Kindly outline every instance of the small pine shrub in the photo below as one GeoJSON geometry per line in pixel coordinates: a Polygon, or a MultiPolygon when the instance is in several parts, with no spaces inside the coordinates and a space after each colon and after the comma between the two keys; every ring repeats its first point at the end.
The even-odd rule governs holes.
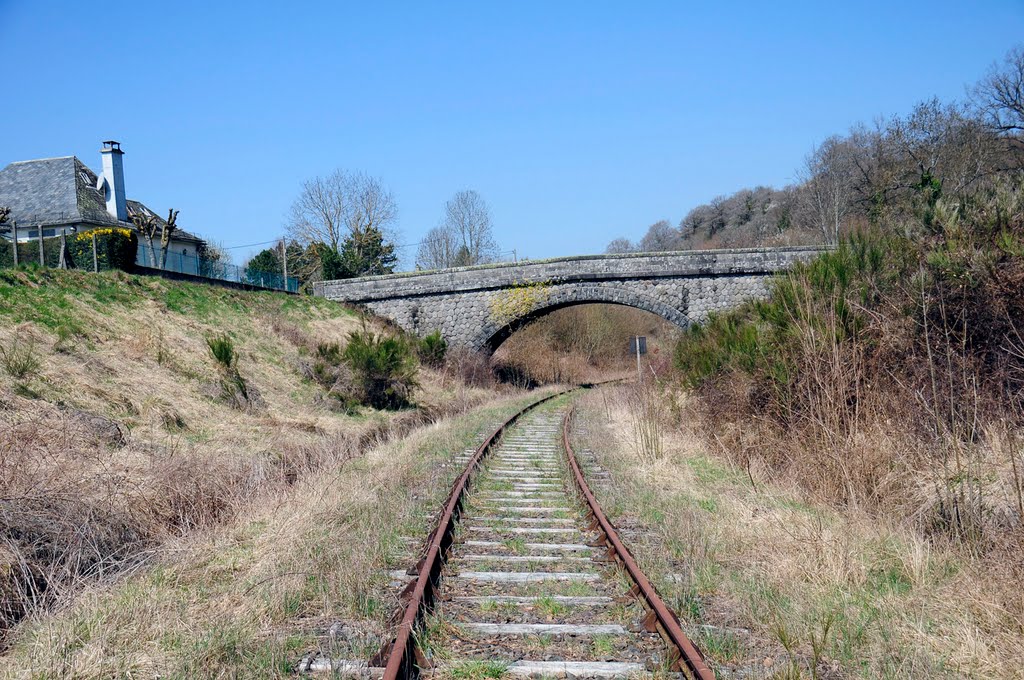
{"type": "Polygon", "coordinates": [[[238,356],[231,338],[226,335],[207,337],[207,344],[214,359],[218,362],[221,374],[220,381],[221,397],[231,405],[240,410],[250,411],[254,409],[261,408],[265,405],[259,392],[248,384],[237,368],[238,356]]]}
{"type": "Polygon", "coordinates": [[[219,336],[212,336],[207,338],[207,343],[211,353],[215,360],[225,369],[231,370],[235,368],[237,363],[237,355],[235,352],[233,342],[226,334],[219,336]]]}
{"type": "Polygon", "coordinates": [[[356,387],[353,371],[345,362],[343,349],[339,343],[319,343],[316,347],[311,363],[303,363],[304,374],[326,390],[326,395],[331,409],[353,414],[360,404],[360,396],[356,387]]]}
{"type": "Polygon", "coordinates": [[[448,348],[448,344],[439,331],[435,330],[418,341],[417,349],[417,353],[421,362],[432,367],[436,368],[443,365],[446,353],[448,348]]]}
{"type": "Polygon", "coordinates": [[[351,368],[363,403],[378,409],[396,409],[407,405],[413,391],[417,385],[416,377],[418,366],[411,344],[404,337],[376,335],[369,331],[357,331],[351,333],[343,354],[345,363],[351,368]]]}
{"type": "Polygon", "coordinates": [[[331,365],[337,365],[341,363],[343,359],[343,351],[339,343],[318,343],[316,351],[317,358],[331,365]]]}

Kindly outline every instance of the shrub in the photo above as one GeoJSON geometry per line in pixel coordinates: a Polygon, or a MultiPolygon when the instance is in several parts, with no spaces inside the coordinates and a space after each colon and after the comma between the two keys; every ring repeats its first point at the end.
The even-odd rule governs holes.
{"type": "Polygon", "coordinates": [[[97,241],[97,261],[100,270],[118,269],[130,272],[136,263],[138,244],[137,234],[132,230],[116,228],[105,228],[86,231],[78,234],[68,240],[68,250],[76,268],[89,270],[93,267],[92,252],[92,238],[95,234],[97,241]]]}
{"type": "Polygon", "coordinates": [[[456,377],[468,386],[488,388],[493,386],[495,382],[495,376],[490,359],[486,354],[465,348],[457,347],[446,353],[444,368],[446,373],[456,377]]]}
{"type": "MultiPolygon", "coordinates": [[[[138,242],[135,232],[129,229],[113,228],[103,228],[85,231],[75,234],[69,234],[66,238],[67,254],[71,267],[84,270],[93,270],[92,239],[95,234],[97,241],[97,262],[100,270],[118,269],[130,272],[135,264],[138,242]]],[[[19,264],[39,264],[38,239],[18,243],[19,264]]],[[[46,266],[53,267],[59,266],[60,249],[60,237],[44,238],[44,253],[46,266]]],[[[4,243],[0,245],[0,267],[11,267],[14,263],[12,250],[9,244],[4,243]]]]}
{"type": "Polygon", "coordinates": [[[343,351],[339,343],[319,343],[316,348],[317,358],[331,365],[337,365],[341,363],[343,359],[343,351]]]}
{"type": "Polygon", "coordinates": [[[436,368],[442,365],[448,348],[448,344],[439,331],[435,330],[418,341],[417,352],[420,359],[423,363],[436,368]]]}
{"type": "Polygon", "coordinates": [[[327,390],[327,396],[332,399],[331,406],[347,413],[353,413],[360,401],[352,370],[345,362],[343,350],[338,343],[318,343],[312,363],[303,365],[303,370],[307,376],[327,390]]]}
{"type": "Polygon", "coordinates": [[[674,359],[684,385],[696,389],[709,431],[717,440],[739,433],[727,450],[758,457],[772,470],[792,476],[821,497],[914,517],[926,531],[946,535],[979,549],[1001,530],[999,517],[1020,512],[1004,499],[1019,499],[1015,457],[1004,460],[1010,470],[989,474],[993,432],[1024,427],[1024,352],[1021,341],[1024,313],[1024,251],[1024,184],[1003,180],[955,204],[935,200],[919,223],[886,223],[844,239],[837,248],[772,279],[771,299],[746,305],[691,329],[678,344],[674,359]],[[930,497],[920,498],[920,488],[932,489],[930,497]],[[915,497],[923,507],[906,507],[915,497]]]}
{"type": "Polygon", "coordinates": [[[0,365],[6,374],[15,379],[20,380],[35,374],[40,367],[41,363],[35,351],[35,343],[34,339],[19,332],[15,335],[13,340],[9,346],[0,345],[0,365]]]}
{"type": "Polygon", "coordinates": [[[236,409],[248,411],[264,407],[264,402],[258,390],[248,385],[237,369],[238,356],[231,338],[226,335],[208,337],[207,342],[211,355],[218,362],[221,374],[220,379],[220,387],[221,397],[236,409]]]}
{"type": "Polygon", "coordinates": [[[226,335],[208,337],[207,341],[211,354],[224,369],[231,370],[236,368],[237,362],[237,354],[235,353],[233,341],[226,335]]]}
{"type": "Polygon", "coordinates": [[[412,392],[416,385],[417,363],[409,342],[404,337],[376,335],[369,331],[357,331],[351,333],[343,355],[345,362],[353,371],[362,402],[375,408],[386,409],[400,408],[408,404],[412,392]]]}

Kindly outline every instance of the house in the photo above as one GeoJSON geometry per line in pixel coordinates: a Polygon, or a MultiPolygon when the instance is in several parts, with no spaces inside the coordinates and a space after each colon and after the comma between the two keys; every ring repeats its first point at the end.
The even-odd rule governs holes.
{"type": "MultiPolygon", "coordinates": [[[[44,238],[105,227],[120,227],[135,230],[132,218],[138,215],[153,215],[162,229],[165,221],[143,203],[126,198],[123,165],[123,153],[117,141],[105,141],[101,150],[102,173],[97,175],[79,159],[73,156],[12,162],[0,171],[0,206],[10,207],[8,222],[0,227],[0,234],[9,240],[12,236],[12,226],[17,228],[17,239],[21,241],[38,238],[40,228],[44,238]]],[[[167,269],[192,274],[200,274],[200,259],[207,247],[206,241],[178,227],[172,234],[168,250],[167,269]]],[[[154,266],[146,239],[140,235],[137,263],[146,266],[154,266]]],[[[155,245],[157,258],[160,258],[159,227],[155,245]]]]}

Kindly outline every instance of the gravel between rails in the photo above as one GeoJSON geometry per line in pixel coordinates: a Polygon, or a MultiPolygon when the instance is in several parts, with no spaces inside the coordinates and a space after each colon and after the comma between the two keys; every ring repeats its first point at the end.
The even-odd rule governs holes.
{"type": "Polygon", "coordinates": [[[456,543],[444,572],[438,605],[426,624],[422,643],[435,666],[431,677],[486,677],[473,672],[484,667],[518,677],[566,677],[583,678],[642,677],[663,666],[665,647],[659,635],[643,631],[639,624],[645,612],[641,605],[622,598],[629,586],[615,567],[594,559],[602,554],[587,545],[594,537],[586,528],[583,509],[570,484],[560,445],[560,414],[550,409],[532,413],[516,425],[493,452],[477,477],[461,520],[456,543]]]}

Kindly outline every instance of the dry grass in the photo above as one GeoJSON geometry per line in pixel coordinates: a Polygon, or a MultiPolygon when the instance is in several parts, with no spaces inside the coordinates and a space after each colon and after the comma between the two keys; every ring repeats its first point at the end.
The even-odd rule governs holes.
{"type": "MultiPolygon", "coordinates": [[[[768,477],[780,468],[763,460],[780,452],[752,448],[726,456],[721,442],[706,440],[705,429],[692,422],[665,432],[665,455],[660,458],[639,455],[625,388],[602,388],[608,396],[589,395],[584,412],[587,434],[584,441],[613,473],[614,485],[596,491],[621,527],[644,529],[630,543],[697,641],[726,676],[745,673],[744,677],[1024,677],[1024,598],[1020,596],[1021,547],[1010,541],[991,546],[985,555],[925,533],[911,522],[892,522],[851,504],[838,509],[782,476],[768,477]]],[[[1006,451],[991,451],[991,460],[1006,471],[1006,451]]],[[[737,430],[727,446],[743,449],[744,435],[737,430]]],[[[865,452],[886,442],[867,438],[860,444],[865,452]]],[[[764,444],[764,438],[754,435],[745,440],[764,444]]],[[[691,414],[684,402],[676,414],[691,414]]],[[[917,498],[927,497],[931,489],[922,489],[917,498]]]]}
{"type": "Polygon", "coordinates": [[[381,641],[398,592],[389,588],[385,569],[410,565],[414,555],[405,539],[421,539],[458,470],[437,465],[456,451],[471,445],[495,422],[524,402],[519,396],[473,412],[468,416],[418,428],[405,438],[387,438],[363,456],[311,474],[300,475],[296,484],[280,487],[241,509],[228,523],[161,544],[147,568],[109,585],[95,584],[69,606],[53,614],[37,616],[22,625],[14,646],[0,662],[0,668],[15,677],[69,676],[91,678],[160,675],[166,677],[288,677],[303,654],[319,649],[326,653],[349,658],[367,658],[381,641]]]}
{"type": "Polygon", "coordinates": [[[643,358],[644,374],[654,369],[660,376],[667,367],[678,330],[656,315],[640,310],[611,304],[586,304],[557,310],[539,318],[511,336],[495,353],[494,360],[507,381],[520,385],[561,383],[576,384],[601,381],[613,376],[636,374],[636,360],[629,350],[631,338],[635,335],[647,336],[648,354],[643,358]]]}
{"type": "MultiPolygon", "coordinates": [[[[320,387],[302,375],[304,353],[321,342],[341,342],[361,321],[341,306],[322,300],[240,292],[115,274],[94,275],[74,272],[0,272],[0,346],[30,347],[39,364],[34,371],[0,377],[0,644],[15,645],[4,661],[9,674],[31,667],[37,673],[103,676],[106,668],[149,668],[147,655],[156,653],[160,664],[193,675],[179,664],[199,647],[213,645],[229,656],[227,639],[201,641],[188,636],[199,631],[214,637],[231,635],[230,607],[205,606],[205,593],[234,578],[221,561],[237,553],[256,563],[271,546],[262,530],[311,511],[320,487],[364,452],[427,421],[463,411],[494,397],[493,391],[443,381],[427,370],[416,409],[390,414],[364,410],[350,416],[327,407],[320,387]],[[206,342],[213,335],[231,338],[237,356],[236,371],[263,406],[239,409],[221,397],[219,368],[206,342]],[[182,622],[177,638],[145,639],[150,651],[113,638],[129,635],[118,626],[164,627],[172,620],[182,622]],[[134,650],[132,659],[117,652],[121,643],[134,650]],[[171,600],[179,610],[162,610],[171,600]]],[[[335,563],[377,559],[371,554],[334,555],[335,563]]],[[[333,525],[306,527],[326,542],[333,525]]],[[[310,614],[287,605],[279,621],[310,614]]],[[[248,667],[244,658],[213,661],[248,667]]],[[[275,575],[274,581],[295,582],[296,576],[275,575]]],[[[365,480],[355,486],[361,493],[374,486],[365,480]]],[[[339,500],[338,513],[350,512],[339,500]]]]}

